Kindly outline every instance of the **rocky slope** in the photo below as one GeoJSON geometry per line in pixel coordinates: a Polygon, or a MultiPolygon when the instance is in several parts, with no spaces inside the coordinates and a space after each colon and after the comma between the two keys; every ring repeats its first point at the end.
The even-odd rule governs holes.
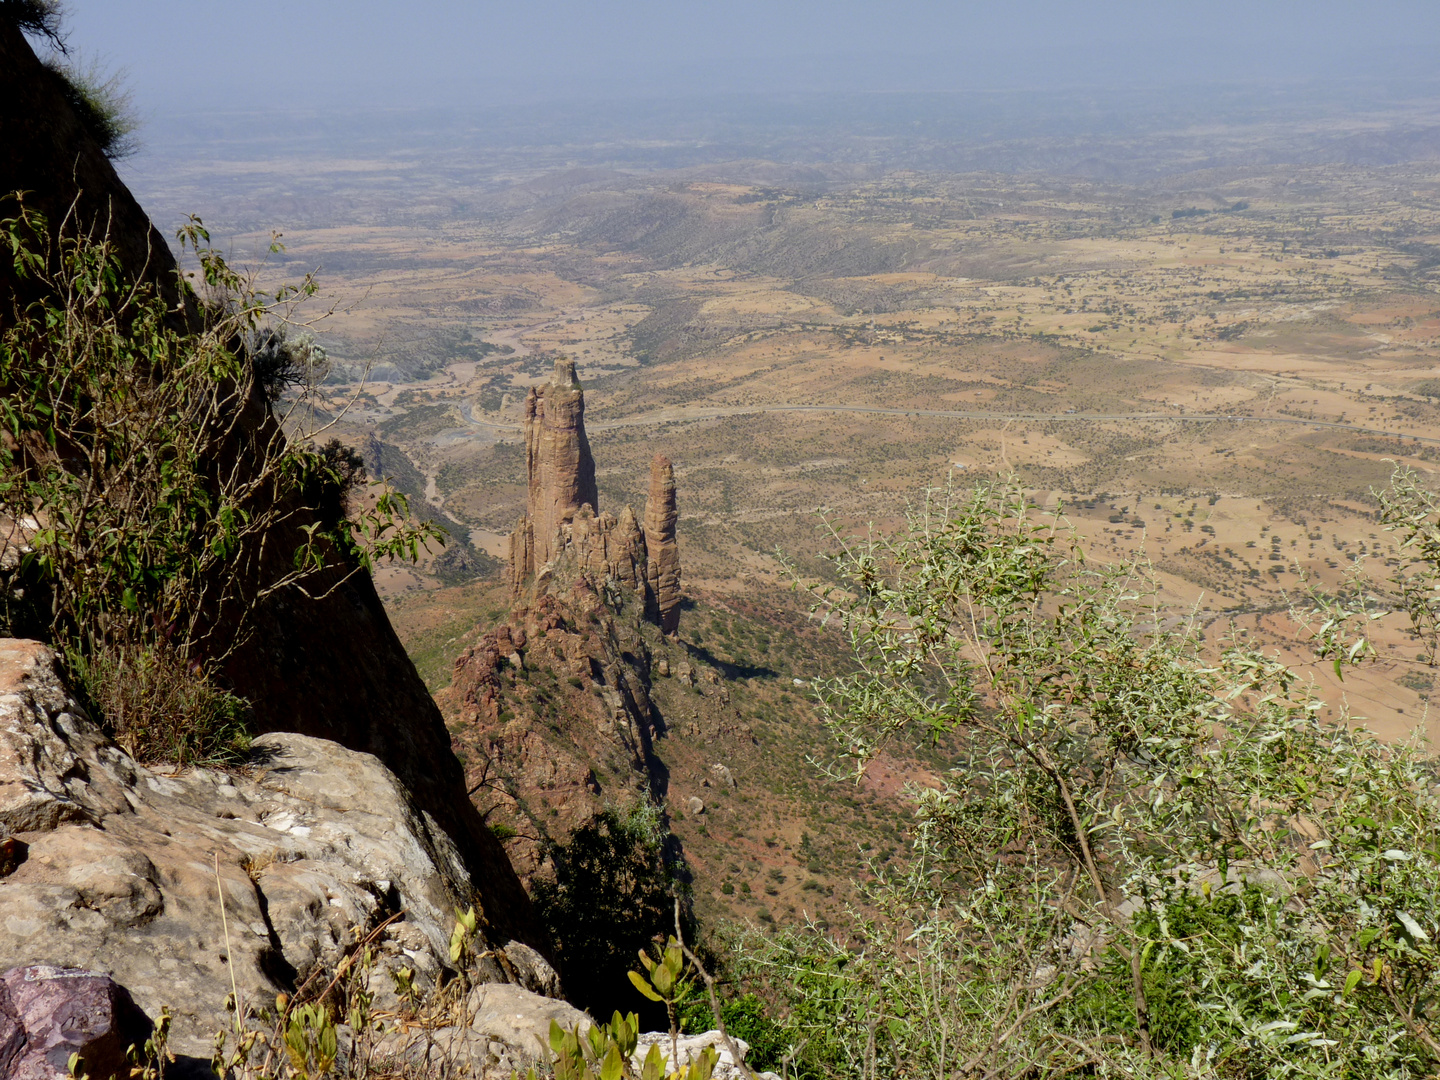
{"type": "MultiPolygon", "coordinates": [[[[473,895],[476,887],[454,843],[427,820],[404,785],[373,756],[300,734],[273,734],[257,739],[249,766],[239,774],[197,769],[171,774],[143,768],[102,735],[62,685],[51,652],[40,643],[0,638],[0,832],[5,836],[0,871],[0,968],[37,963],[102,970],[123,984],[151,1017],[167,1005],[175,1015],[177,1048],[205,1057],[233,982],[246,1002],[263,1004],[336,966],[362,936],[392,919],[375,940],[381,989],[388,969],[409,967],[424,986],[434,986],[453,973],[448,949],[457,898],[473,895]]],[[[554,995],[559,979],[542,956],[525,945],[482,934],[476,977],[554,995]]]]}
{"type": "Polygon", "coordinates": [[[527,511],[512,533],[510,580],[514,603],[507,621],[481,637],[456,660],[450,689],[440,696],[457,743],[469,763],[468,786],[495,826],[518,838],[509,851],[524,878],[540,870],[547,844],[563,839],[604,807],[665,800],[665,770],[652,751],[664,724],[650,700],[652,650],[678,628],[681,604],[675,479],[670,461],[658,455],[652,463],[643,527],[630,506],[616,515],[598,511],[594,461],[584,424],[584,396],[571,359],[558,358],[550,382],[530,389],[525,408],[527,511]],[[546,724],[537,723],[536,710],[548,715],[546,724]]]}

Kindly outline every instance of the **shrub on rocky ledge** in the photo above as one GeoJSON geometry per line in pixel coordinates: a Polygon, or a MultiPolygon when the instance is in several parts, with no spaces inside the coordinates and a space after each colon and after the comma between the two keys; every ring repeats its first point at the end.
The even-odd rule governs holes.
{"type": "Polygon", "coordinates": [[[181,283],[182,304],[172,309],[151,288],[130,281],[106,237],[76,233],[68,221],[56,228],[18,201],[13,216],[0,220],[0,251],[41,300],[2,314],[0,336],[0,633],[44,637],[80,661],[77,666],[127,683],[103,688],[90,678],[92,698],[141,757],[194,756],[224,744],[244,710],[210,682],[214,669],[251,634],[251,615],[269,596],[288,591],[298,603],[326,595],[385,556],[412,558],[438,531],[409,519],[405,500],[382,485],[372,501],[347,498],[360,477],[352,455],[317,446],[313,408],[315,352],[304,336],[283,333],[316,288],[312,278],[267,292],[227,264],[195,218],[177,236],[197,267],[181,283]],[[275,554],[276,537],[288,532],[301,538],[293,551],[275,554]],[[187,740],[178,734],[188,724],[202,733],[187,740]]]}

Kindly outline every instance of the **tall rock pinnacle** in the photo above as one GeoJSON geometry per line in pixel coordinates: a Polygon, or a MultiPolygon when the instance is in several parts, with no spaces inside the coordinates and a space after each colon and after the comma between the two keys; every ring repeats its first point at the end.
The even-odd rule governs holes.
{"type": "Polygon", "coordinates": [[[646,616],[671,635],[679,628],[681,574],[676,536],[677,515],[674,473],[671,461],[658,453],[651,464],[649,493],[642,523],[630,507],[624,507],[618,516],[599,510],[594,462],[584,428],[584,397],[572,360],[559,358],[550,383],[531,388],[526,400],[524,425],[527,467],[527,512],[520,518],[510,540],[511,586],[517,600],[531,590],[537,595],[547,592],[556,572],[563,576],[578,573],[643,592],[646,616]]]}
{"type": "Polygon", "coordinates": [[[531,388],[525,403],[525,430],[528,492],[526,521],[522,522],[512,542],[512,571],[518,583],[554,557],[558,550],[557,536],[561,526],[570,523],[584,505],[595,511],[598,504],[594,462],[584,428],[584,397],[572,359],[558,358],[550,384],[531,388]]]}
{"type": "Polygon", "coordinates": [[[678,628],[681,601],[680,582],[681,573],[676,536],[677,513],[676,488],[672,462],[658,453],[651,462],[649,491],[644,516],[644,531],[647,554],[647,581],[661,628],[666,634],[674,634],[678,628]]]}

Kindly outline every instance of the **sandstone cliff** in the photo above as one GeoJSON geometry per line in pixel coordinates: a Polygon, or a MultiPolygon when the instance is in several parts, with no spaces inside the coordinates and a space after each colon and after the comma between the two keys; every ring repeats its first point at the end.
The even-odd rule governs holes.
{"type": "MultiPolygon", "coordinates": [[[[430,832],[447,837],[465,870],[465,893],[451,896],[451,903],[468,903],[470,891],[477,892],[498,941],[514,938],[545,949],[545,940],[507,857],[466,796],[462,770],[451,751],[443,720],[391,627],[369,577],[359,573],[338,584],[339,569],[331,580],[313,583],[316,596],[336,584],[327,597],[316,602],[296,592],[277,591],[254,615],[255,634],[226,661],[224,673],[234,691],[252,702],[257,730],[299,733],[332,740],[352,750],[374,755],[401,779],[430,832]]],[[[54,77],[43,68],[28,43],[7,19],[0,18],[0,193],[23,191],[27,202],[57,222],[69,214],[73,228],[106,230],[116,243],[127,274],[175,294],[175,259],[68,105],[54,77]]],[[[259,566],[260,576],[283,574],[313,521],[293,516],[279,535],[268,538],[269,565],[259,566]]],[[[24,287],[0,260],[0,320],[24,287]]],[[[275,422],[263,403],[253,403],[243,422],[253,429],[275,422]]]]}
{"type": "Polygon", "coordinates": [[[514,833],[508,849],[518,872],[528,881],[542,866],[547,842],[562,840],[607,805],[618,806],[665,798],[665,772],[653,754],[661,723],[650,699],[651,654],[638,597],[618,610],[582,575],[559,593],[552,592],[512,611],[508,622],[489,631],[456,659],[451,686],[437,695],[456,733],[455,740],[469,763],[469,783],[477,800],[490,814],[489,821],[514,833]]]}

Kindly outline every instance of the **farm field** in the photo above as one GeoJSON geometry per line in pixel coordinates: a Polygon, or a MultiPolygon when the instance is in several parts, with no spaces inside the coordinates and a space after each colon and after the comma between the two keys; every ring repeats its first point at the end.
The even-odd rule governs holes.
{"type": "MultiPolygon", "coordinates": [[[[518,406],[560,352],[577,358],[605,503],[640,503],[647,458],[659,450],[677,462],[687,589],[718,598],[785,586],[777,548],[810,573],[823,549],[822,516],[842,529],[891,524],[928,487],[1014,470],[1047,506],[1064,505],[1093,559],[1147,558],[1177,610],[1192,610],[1211,641],[1236,628],[1277,645],[1294,637],[1284,612],[1307,576],[1330,588],[1361,558],[1380,571],[1395,554],[1368,493],[1400,462],[1430,476],[1440,449],[1440,300],[1433,289],[1440,223],[1433,169],[1316,170],[1205,179],[1177,192],[971,177],[909,177],[809,193],[733,183],[656,181],[637,192],[599,186],[486,228],[456,225],[417,243],[389,230],[341,226],[288,238],[293,266],[326,265],[332,251],[368,252],[365,273],[328,272],[325,285],[344,311],[324,325],[334,358],[370,378],[334,386],[333,405],[351,404],[341,428],[375,432],[413,461],[427,499],[468,529],[474,548],[498,557],[524,498],[518,406]],[[412,341],[376,327],[425,326],[412,341]]],[[[1353,708],[1393,738],[1426,720],[1425,692],[1393,681],[1410,665],[1381,664],[1351,677],[1343,689],[1353,708]]],[[[385,571],[391,595],[438,586],[423,568],[385,571]]],[[[1412,661],[1415,651],[1397,637],[1391,650],[1412,661]]]]}

